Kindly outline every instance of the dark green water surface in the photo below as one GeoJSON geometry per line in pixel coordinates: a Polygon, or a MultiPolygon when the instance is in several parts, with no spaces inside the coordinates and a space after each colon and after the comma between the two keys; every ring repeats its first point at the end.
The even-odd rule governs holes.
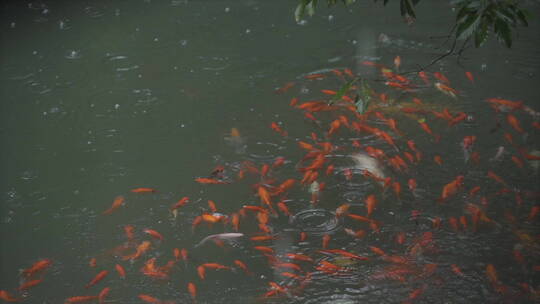
{"type": "MultiPolygon", "coordinates": [[[[538,222],[540,217],[528,220],[530,209],[540,205],[538,162],[525,160],[518,150],[540,151],[540,131],[532,125],[540,121],[539,4],[525,4],[534,15],[528,28],[520,28],[510,51],[491,39],[482,49],[466,49],[459,61],[453,55],[428,68],[427,72],[442,72],[460,94],[454,99],[427,85],[407,94],[386,86],[376,69],[360,64],[367,60],[393,67],[394,57],[400,55],[402,72],[417,69],[448,49],[441,35],[447,34],[455,17],[447,1],[422,1],[418,7],[418,21],[409,27],[399,17],[399,7],[363,1],[352,9],[319,7],[316,15],[297,24],[292,17],[296,1],[258,0],[226,1],[208,0],[138,1],[11,1],[1,4],[0,102],[0,178],[0,289],[23,299],[23,303],[62,303],[71,296],[96,295],[105,287],[111,288],[107,303],[145,303],[137,297],[144,293],[172,303],[191,303],[187,282],[197,284],[197,303],[403,303],[415,289],[423,291],[412,303],[532,303],[538,300],[540,253],[538,222]],[[392,134],[401,153],[408,150],[406,141],[413,138],[424,158],[401,173],[382,163],[384,173],[402,185],[401,198],[354,172],[352,180],[345,179],[343,171],[353,165],[347,155],[360,150],[352,146],[352,138],[395,156],[396,149],[372,136],[342,128],[330,138],[325,137],[330,122],[342,113],[315,113],[319,125],[304,117],[303,112],[288,105],[293,96],[302,102],[327,98],[320,90],[337,90],[344,83],[330,71],[347,69],[367,79],[375,90],[409,106],[414,96],[437,111],[464,112],[470,117],[454,127],[430,114],[409,118],[398,110],[384,112],[384,116],[395,118],[405,137],[398,136],[373,115],[367,122],[392,134]],[[301,215],[290,221],[284,216],[269,219],[276,240],[254,244],[248,237],[260,234],[253,213],[242,219],[240,231],[247,236],[222,248],[210,242],[194,248],[207,235],[234,231],[230,225],[203,223],[192,232],[192,220],[208,210],[207,200],[214,200],[220,214],[231,215],[245,205],[261,205],[255,184],[275,178],[277,185],[287,179],[302,180],[299,162],[306,152],[298,147],[298,140],[311,143],[310,132],[340,148],[327,157],[337,168],[331,176],[321,170],[319,181],[327,183],[316,206],[312,206],[307,186],[295,185],[285,199],[292,213],[301,215]],[[315,269],[319,265],[300,261],[302,278],[311,273],[306,285],[279,274],[285,270],[270,267],[267,257],[252,248],[257,245],[273,247],[277,258],[288,263],[285,253],[304,253],[319,263],[324,260],[345,266],[337,275],[315,269]],[[122,260],[113,250],[126,242],[123,226],[134,225],[136,241],[151,240],[152,250],[133,262],[122,260]],[[370,194],[376,194],[379,203],[371,217],[383,225],[377,234],[367,224],[347,218],[335,219],[332,212],[343,203],[351,204],[350,213],[366,216],[364,200],[370,194]],[[160,267],[173,258],[173,248],[186,248],[190,256],[188,262],[177,261],[166,281],[147,277],[139,269],[153,256],[160,267]],[[507,112],[496,113],[485,100],[494,97],[523,101],[530,111],[513,111],[525,132],[518,133],[506,123],[507,112]],[[15,291],[24,280],[19,271],[46,257],[54,264],[38,277],[44,282],[24,292],[15,291]],[[285,166],[270,171],[268,180],[247,172],[243,180],[236,179],[243,162],[251,161],[258,169],[279,157],[286,158],[285,166]],[[202,263],[218,263],[233,267],[235,259],[244,261],[255,275],[247,276],[240,270],[207,270],[207,278],[201,281],[195,268],[202,263]],[[324,233],[331,235],[329,248],[345,250],[370,258],[366,261],[347,260],[319,252],[324,233]],[[463,188],[446,203],[436,202],[444,185],[459,175],[465,176],[463,188]],[[193,179],[207,176],[218,165],[224,166],[228,185],[200,185],[193,179]],[[466,162],[460,143],[468,135],[475,135],[479,163],[466,162]],[[492,222],[481,222],[475,232],[466,205],[480,205],[492,222]],[[391,255],[409,258],[406,266],[393,263],[369,250],[372,245],[391,255]],[[437,143],[414,122],[423,117],[441,140],[437,143]],[[109,216],[102,214],[119,194],[125,197],[125,204],[109,216]],[[191,201],[174,218],[168,208],[186,195],[191,201]],[[416,253],[414,245],[431,231],[434,245],[416,253]],[[288,291],[265,299],[270,281],[286,287],[288,291]],[[452,229],[448,218],[466,216],[469,228],[452,229]],[[501,292],[485,276],[488,264],[496,268],[501,292]],[[87,290],[84,286],[101,270],[109,270],[108,277],[87,290]],[[243,142],[234,144],[227,140],[233,127],[239,130],[243,142]],[[366,230],[365,238],[354,240],[343,229],[366,230]],[[142,231],[148,228],[159,231],[165,239],[159,243],[142,231]],[[271,122],[278,122],[289,134],[284,138],[269,128],[271,122]],[[411,177],[418,181],[417,195],[412,195],[406,184],[411,177]],[[114,269],[115,264],[124,265],[128,277],[121,280],[114,269]],[[152,187],[157,193],[137,194],[129,190],[140,187],[152,187]],[[486,176],[489,169],[505,180],[505,186],[486,176]],[[325,73],[324,80],[306,80],[306,74],[325,73]],[[275,91],[290,81],[295,85],[281,95],[275,91]],[[300,230],[309,232],[307,241],[298,243],[300,230]],[[403,231],[406,243],[396,244],[395,237],[403,231]],[[525,164],[521,169],[510,158],[519,156],[525,164]],[[457,264],[465,275],[452,273],[451,264],[457,264]],[[513,134],[514,145],[504,140],[504,132],[513,134]],[[441,228],[433,228],[432,219],[442,218],[441,228]],[[468,195],[474,185],[482,188],[476,196],[468,195]],[[465,76],[465,70],[474,73],[474,85],[465,76]],[[493,159],[501,145],[505,150],[499,159],[493,159]],[[434,155],[442,156],[442,166],[433,161],[434,155]],[[90,258],[97,258],[97,267],[89,267],[90,258]],[[516,249],[525,257],[522,263],[515,256],[516,249]],[[415,220],[411,215],[412,209],[421,212],[415,220]]],[[[421,85],[422,81],[414,73],[405,75],[421,85]]]]}

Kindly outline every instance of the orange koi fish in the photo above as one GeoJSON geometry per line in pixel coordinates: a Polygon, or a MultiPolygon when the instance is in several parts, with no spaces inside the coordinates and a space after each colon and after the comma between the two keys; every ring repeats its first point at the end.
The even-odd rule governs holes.
{"type": "Polygon", "coordinates": [[[502,178],[497,175],[492,171],[490,171],[492,170],[488,171],[487,176],[488,177],[493,179],[499,183],[500,183],[506,186],[507,184],[502,178]]]}
{"type": "Polygon", "coordinates": [[[273,122],[272,122],[270,126],[270,128],[282,136],[285,137],[288,135],[287,131],[284,131],[277,123],[273,122]]]}
{"type": "Polygon", "coordinates": [[[136,193],[155,193],[158,191],[152,188],[147,188],[141,187],[143,188],[136,188],[131,190],[131,192],[136,193]]]}
{"type": "Polygon", "coordinates": [[[124,255],[123,260],[133,260],[138,258],[147,251],[148,251],[151,245],[152,244],[148,241],[143,241],[137,248],[135,253],[131,255],[125,256],[124,255]]]}
{"type": "Polygon", "coordinates": [[[138,297],[141,300],[147,303],[158,304],[162,302],[158,299],[149,295],[145,294],[139,294],[138,297]]]}
{"type": "Polygon", "coordinates": [[[189,282],[187,286],[188,292],[189,292],[192,299],[195,300],[196,298],[197,292],[196,285],[191,282],[189,282]]]}
{"type": "Polygon", "coordinates": [[[524,163],[521,159],[514,155],[514,156],[511,157],[511,159],[519,168],[523,168],[524,167],[524,163]]]}
{"type": "Polygon", "coordinates": [[[414,193],[415,190],[417,186],[417,184],[416,180],[411,178],[411,179],[408,180],[408,187],[410,191],[414,193]]]}
{"type": "Polygon", "coordinates": [[[4,290],[0,290],[0,299],[5,301],[8,302],[19,302],[23,300],[21,299],[16,298],[11,295],[6,291],[4,290]]]}
{"type": "Polygon", "coordinates": [[[514,110],[518,109],[523,108],[523,102],[521,101],[514,101],[497,98],[489,98],[491,99],[487,99],[487,102],[491,103],[492,105],[501,106],[514,110]]]}
{"type": "MultiPolygon", "coordinates": [[[[273,209],[272,203],[271,201],[269,192],[263,186],[259,186],[258,189],[258,194],[261,200],[261,203],[263,203],[267,205],[272,211],[273,209]]],[[[274,211],[273,213],[275,213],[274,211]]]]}
{"type": "Polygon", "coordinates": [[[332,249],[330,250],[319,250],[319,252],[323,253],[327,253],[336,254],[354,259],[361,260],[369,260],[369,258],[357,255],[347,251],[339,249],[332,249]]]}
{"type": "Polygon", "coordinates": [[[344,71],[345,74],[352,78],[354,78],[354,75],[351,69],[347,68],[345,68],[344,71]]]}
{"type": "Polygon", "coordinates": [[[93,300],[98,299],[98,296],[74,296],[76,297],[71,297],[66,299],[64,303],[65,304],[79,303],[83,302],[87,302],[93,300]]]}
{"type": "Polygon", "coordinates": [[[496,272],[495,268],[492,264],[488,264],[486,268],[486,275],[489,281],[494,285],[498,283],[497,273],[496,272]]]}
{"type": "Polygon", "coordinates": [[[324,234],[324,235],[322,239],[322,248],[325,249],[328,247],[328,242],[329,244],[330,238],[331,238],[329,234],[324,234]]]}
{"type": "Polygon", "coordinates": [[[428,77],[426,73],[427,72],[421,71],[419,72],[418,73],[419,77],[423,80],[426,85],[430,85],[430,82],[428,77]]]}
{"type": "Polygon", "coordinates": [[[475,81],[474,80],[472,73],[468,71],[466,71],[465,74],[466,76],[473,85],[475,81]]]}
{"type": "Polygon", "coordinates": [[[371,194],[365,199],[365,203],[367,211],[367,216],[369,217],[372,213],[374,209],[377,202],[375,195],[371,194]]]}
{"type": "Polygon", "coordinates": [[[373,246],[369,246],[371,251],[376,254],[381,256],[385,256],[387,254],[384,251],[377,247],[373,246]]]}
{"type": "Polygon", "coordinates": [[[238,260],[234,260],[235,265],[236,265],[244,271],[246,275],[252,275],[253,273],[249,271],[247,267],[242,261],[238,260]]]}
{"type": "Polygon", "coordinates": [[[272,166],[272,168],[276,168],[282,166],[285,162],[285,158],[283,157],[277,157],[273,163],[272,166]]]}
{"type": "Polygon", "coordinates": [[[401,66],[401,58],[399,55],[395,57],[394,60],[394,65],[397,71],[399,71],[399,67],[401,66]]]}
{"type": "Polygon", "coordinates": [[[525,132],[524,131],[521,127],[518,120],[517,119],[514,115],[510,114],[508,114],[507,117],[507,121],[517,132],[521,133],[525,132]]]}
{"type": "Polygon", "coordinates": [[[201,265],[197,267],[197,272],[199,276],[203,281],[205,279],[205,275],[206,271],[204,266],[201,265]]]}
{"type": "Polygon", "coordinates": [[[276,93],[280,94],[284,93],[295,85],[295,83],[293,82],[289,82],[287,83],[282,87],[275,90],[276,93]]]}
{"type": "Polygon", "coordinates": [[[158,240],[163,241],[164,239],[162,235],[158,232],[156,230],[150,229],[144,229],[143,232],[148,234],[158,240]]]}
{"type": "Polygon", "coordinates": [[[456,179],[444,186],[442,191],[441,196],[439,199],[440,202],[444,202],[449,197],[454,195],[461,186],[463,182],[464,177],[460,175],[456,177],[456,179]]]}
{"type": "Polygon", "coordinates": [[[297,271],[301,271],[301,267],[296,264],[292,263],[283,263],[277,262],[272,265],[273,268],[284,268],[293,269],[297,271]]]}
{"type": "Polygon", "coordinates": [[[347,216],[355,220],[361,221],[364,222],[370,223],[372,220],[367,217],[362,216],[354,214],[349,213],[348,215],[347,213],[347,216]]]}
{"type": "Polygon", "coordinates": [[[325,75],[321,74],[308,74],[310,75],[306,75],[305,78],[311,80],[316,79],[320,79],[325,78],[325,75]]]}
{"type": "Polygon", "coordinates": [[[438,165],[442,165],[443,163],[443,161],[440,155],[436,155],[434,156],[434,160],[438,165]]]}
{"type": "Polygon", "coordinates": [[[339,119],[335,119],[337,120],[332,121],[330,125],[330,128],[327,134],[329,136],[333,134],[339,129],[341,125],[341,121],[339,119]]]}
{"type": "Polygon", "coordinates": [[[89,266],[92,267],[96,267],[97,263],[97,261],[95,257],[93,258],[91,258],[89,262],[89,266]]]}
{"type": "Polygon", "coordinates": [[[186,197],[181,198],[179,201],[172,206],[171,206],[170,210],[172,211],[183,206],[187,203],[189,202],[189,197],[186,196],[186,197]]]}
{"type": "Polygon", "coordinates": [[[126,271],[125,271],[124,267],[120,266],[122,265],[117,264],[116,263],[115,268],[120,278],[125,279],[126,275],[126,271]]]}
{"type": "Polygon", "coordinates": [[[403,245],[405,242],[405,238],[406,236],[404,232],[399,232],[396,236],[396,243],[401,244],[399,245],[403,245]]]}
{"type": "Polygon", "coordinates": [[[442,82],[447,83],[445,84],[450,84],[450,82],[442,73],[438,72],[434,72],[433,75],[436,78],[442,82]]]}
{"type": "Polygon", "coordinates": [[[443,93],[452,97],[455,98],[458,93],[458,91],[446,85],[439,82],[438,82],[434,84],[435,88],[442,92],[443,93]]]}
{"type": "Polygon", "coordinates": [[[43,271],[52,265],[52,261],[48,259],[44,259],[34,263],[30,268],[23,270],[22,274],[27,278],[35,274],[36,273],[43,271]]]}
{"type": "Polygon", "coordinates": [[[253,248],[256,250],[260,251],[264,253],[273,254],[274,252],[275,251],[271,248],[266,246],[254,246],[253,248]]]}
{"type": "Polygon", "coordinates": [[[321,89],[321,92],[327,95],[336,95],[337,93],[336,91],[323,89],[322,91],[321,89]]]}
{"type": "Polygon", "coordinates": [[[291,215],[292,217],[292,215],[289,210],[285,203],[281,201],[277,203],[278,209],[286,215],[290,217],[291,215]]]}
{"type": "Polygon", "coordinates": [[[228,182],[215,179],[211,178],[196,178],[195,181],[202,184],[228,184],[228,182]]]}
{"type": "Polygon", "coordinates": [[[104,270],[99,273],[86,285],[85,284],[85,288],[88,288],[96,284],[102,280],[106,275],[107,277],[108,271],[106,270],[104,270]]]}
{"type": "Polygon", "coordinates": [[[297,97],[293,97],[295,98],[292,98],[289,104],[291,107],[295,107],[298,102],[298,98],[297,97]]]}
{"type": "Polygon", "coordinates": [[[117,196],[114,200],[112,205],[110,208],[103,212],[104,215],[108,215],[110,214],[117,209],[122,205],[123,205],[124,201],[124,197],[122,196],[117,196]]]}
{"type": "Polygon", "coordinates": [[[105,303],[105,299],[108,294],[109,294],[110,290],[110,288],[108,287],[106,287],[99,293],[98,298],[100,304],[101,304],[105,303]]]}
{"type": "Polygon", "coordinates": [[[288,254],[284,254],[289,258],[295,260],[309,262],[313,263],[314,261],[312,258],[306,255],[301,254],[287,253],[288,254]]]}
{"type": "Polygon", "coordinates": [[[43,279],[37,279],[35,280],[31,280],[24,283],[18,287],[19,292],[20,291],[23,291],[35,286],[41,283],[42,283],[43,279]]]}
{"type": "Polygon", "coordinates": [[[529,216],[527,218],[528,221],[531,221],[537,216],[540,211],[540,206],[533,206],[530,211],[529,216]]]}
{"type": "Polygon", "coordinates": [[[350,204],[343,204],[336,208],[336,213],[335,211],[336,217],[340,217],[346,214],[347,213],[349,208],[350,208],[350,204]]]}
{"type": "Polygon", "coordinates": [[[300,237],[299,242],[304,242],[307,238],[307,233],[305,232],[300,232],[300,237]]]}
{"type": "Polygon", "coordinates": [[[459,276],[464,276],[464,274],[459,267],[455,264],[451,264],[451,268],[454,273],[459,276]]]}

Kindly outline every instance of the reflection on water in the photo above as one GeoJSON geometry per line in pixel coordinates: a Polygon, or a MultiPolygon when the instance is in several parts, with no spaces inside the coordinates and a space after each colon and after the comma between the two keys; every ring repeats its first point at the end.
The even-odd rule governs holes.
{"type": "Polygon", "coordinates": [[[449,57],[422,74],[410,73],[444,50],[444,39],[433,38],[455,18],[443,3],[423,3],[418,8],[418,22],[408,28],[386,8],[368,2],[359,4],[355,11],[321,9],[316,16],[296,25],[288,1],[254,1],[226,1],[52,2],[42,1],[6,3],[2,10],[1,127],[3,144],[0,216],[0,288],[25,303],[61,303],[74,296],[95,296],[110,287],[106,302],[141,303],[155,298],[164,303],[189,303],[194,296],[199,303],[437,303],[446,301],[460,303],[531,303],[538,300],[538,199],[539,129],[538,89],[537,20],[521,33],[510,52],[490,43],[483,49],[465,51],[459,64],[449,57]],[[371,112],[357,117],[342,101],[337,108],[321,110],[331,94],[354,76],[363,77],[373,90],[371,112]],[[120,194],[125,198],[109,215],[103,214],[120,194]],[[32,264],[50,258],[52,265],[41,266],[32,264]],[[398,76],[394,59],[398,54],[401,59],[398,76]],[[122,266],[127,275],[123,279],[116,265],[122,266]],[[96,277],[103,270],[109,271],[102,279],[96,277]],[[84,287],[95,278],[95,286],[84,287]]]}

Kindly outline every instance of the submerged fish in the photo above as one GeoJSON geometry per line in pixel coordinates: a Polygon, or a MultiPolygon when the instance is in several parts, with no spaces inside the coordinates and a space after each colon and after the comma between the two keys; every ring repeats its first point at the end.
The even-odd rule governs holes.
{"type": "Polygon", "coordinates": [[[366,170],[374,175],[379,178],[386,178],[381,164],[376,158],[372,157],[367,154],[362,152],[358,152],[350,155],[351,159],[355,162],[354,169],[362,170],[366,170]]]}
{"type": "Polygon", "coordinates": [[[224,137],[224,139],[228,144],[232,146],[237,154],[244,154],[246,150],[247,145],[246,147],[245,139],[240,134],[237,128],[233,127],[229,135],[224,137]]]}
{"type": "Polygon", "coordinates": [[[216,239],[223,240],[234,240],[238,238],[242,237],[245,235],[242,233],[220,233],[222,234],[218,234],[210,235],[201,240],[198,244],[194,246],[195,248],[200,246],[207,242],[207,241],[216,239]]]}

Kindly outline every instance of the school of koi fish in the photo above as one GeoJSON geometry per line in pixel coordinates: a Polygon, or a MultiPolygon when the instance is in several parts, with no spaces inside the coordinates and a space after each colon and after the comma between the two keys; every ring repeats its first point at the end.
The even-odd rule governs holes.
{"type": "MultiPolygon", "coordinates": [[[[402,303],[416,303],[432,289],[437,290],[451,278],[466,280],[471,271],[455,260],[446,260],[440,256],[448,248],[441,248],[437,241],[442,234],[482,236],[497,231],[509,231],[515,241],[512,248],[504,248],[512,254],[503,262],[486,260],[481,267],[485,277],[470,280],[471,284],[485,284],[500,302],[538,301],[540,297],[539,273],[540,267],[538,220],[540,209],[538,184],[532,189],[521,188],[520,180],[538,179],[533,169],[540,159],[540,154],[527,148],[540,132],[540,113],[523,102],[492,97],[474,102],[485,103],[487,111],[493,111],[496,125],[489,132],[492,138],[482,139],[474,129],[484,125],[466,129],[470,134],[455,143],[455,150],[439,155],[435,147],[452,135],[452,130],[474,119],[471,114],[456,110],[455,101],[461,94],[442,73],[422,71],[410,79],[400,73],[401,57],[394,58],[393,70],[379,63],[366,61],[360,64],[380,71],[386,93],[369,92],[369,107],[359,112],[354,94],[359,87],[351,85],[341,90],[324,89],[319,100],[304,100],[294,97],[289,102],[292,110],[303,116],[305,125],[312,126],[310,134],[294,136],[283,124],[269,121],[269,126],[279,139],[295,142],[304,155],[298,160],[276,157],[271,161],[242,161],[239,165],[219,164],[193,181],[206,187],[228,187],[237,182],[251,185],[251,203],[231,203],[225,207],[210,199],[195,218],[185,218],[202,207],[190,198],[196,193],[181,193],[163,214],[178,221],[191,221],[191,233],[205,231],[207,236],[197,244],[187,244],[168,253],[158,250],[172,238],[148,227],[123,226],[124,239],[112,252],[113,262],[92,258],[88,263],[86,294],[66,294],[64,303],[125,303],[123,299],[111,299],[112,281],[132,276],[144,276],[151,282],[171,281],[171,273],[180,272],[189,280],[185,286],[172,282],[186,296],[181,300],[163,300],[159,294],[138,293],[140,303],[164,303],[204,302],[204,296],[197,293],[198,286],[212,284],[212,272],[231,272],[248,280],[256,278],[265,284],[255,301],[288,301],[304,293],[319,280],[363,271],[363,266],[376,261],[380,267],[365,276],[370,282],[393,281],[410,288],[402,303]],[[319,233],[288,228],[297,220],[300,212],[323,209],[330,214],[337,228],[319,233]],[[245,250],[251,251],[250,260],[227,260],[216,255],[213,261],[198,261],[191,253],[201,247],[215,246],[234,251],[234,244],[241,241],[248,243],[245,250]],[[453,157],[466,165],[460,174],[445,177],[447,183],[434,186],[417,182],[419,168],[442,168],[453,157]],[[448,106],[437,107],[419,98],[420,89],[442,91],[441,99],[448,99],[448,106]],[[334,195],[342,183],[360,185],[364,189],[345,202],[334,195]],[[381,165],[382,171],[370,170],[370,166],[344,165],[339,161],[356,155],[381,165]],[[482,140],[502,142],[496,156],[482,155],[477,147],[482,140]],[[508,173],[492,168],[495,161],[506,162],[520,173],[520,178],[507,179],[508,173]],[[519,268],[519,276],[511,280],[496,271],[512,264],[519,268]],[[281,238],[293,239],[294,246],[285,252],[274,248],[274,242],[281,238]],[[272,280],[254,270],[251,265],[264,263],[274,275],[272,280]],[[411,215],[387,224],[388,215],[398,210],[406,210],[411,215]],[[396,231],[391,228],[398,220],[417,227],[409,231],[396,231]],[[398,124],[417,131],[406,133],[398,124]],[[236,210],[226,215],[219,209],[236,210]],[[297,176],[285,174],[286,167],[297,176]],[[437,197],[431,198],[428,193],[437,193],[437,197]]],[[[56,262],[53,257],[29,262],[21,273],[18,290],[0,290],[0,300],[7,302],[31,302],[32,288],[47,284],[47,274],[56,262]]],[[[350,69],[337,70],[307,75],[276,90],[278,96],[289,94],[298,85],[318,87],[328,79],[343,85],[358,77],[350,69]]],[[[155,195],[159,190],[142,186],[113,199],[112,205],[99,207],[100,217],[114,217],[128,205],[130,196],[155,195]]],[[[233,128],[226,140],[237,145],[244,145],[239,129],[233,128]]],[[[476,82],[471,72],[464,74],[472,86],[476,82]]]]}

